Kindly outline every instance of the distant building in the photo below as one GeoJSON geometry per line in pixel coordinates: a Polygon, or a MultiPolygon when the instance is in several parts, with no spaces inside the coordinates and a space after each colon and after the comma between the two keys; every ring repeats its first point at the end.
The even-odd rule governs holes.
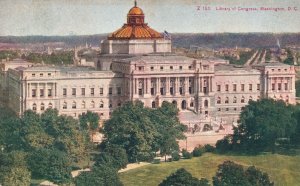
{"type": "MultiPolygon", "coordinates": [[[[291,104],[295,104],[295,73],[294,66],[274,62],[259,64],[255,66],[242,66],[230,65],[227,61],[216,58],[197,59],[171,54],[171,40],[149,27],[144,21],[144,13],[139,7],[135,6],[127,14],[127,23],[121,28],[109,35],[107,39],[101,42],[101,52],[94,61],[94,67],[84,67],[76,55],[74,61],[75,65],[71,67],[35,66],[19,65],[23,67],[1,68],[4,75],[0,84],[7,85],[9,105],[12,109],[21,114],[28,109],[41,113],[48,108],[57,108],[60,114],[65,114],[75,117],[89,110],[98,113],[102,119],[108,119],[112,111],[127,101],[141,100],[146,107],[158,108],[165,100],[175,104],[182,113],[194,112],[197,122],[211,124],[212,120],[225,121],[230,124],[236,121],[243,108],[251,100],[257,100],[263,98],[271,98],[284,101],[291,104]]],[[[183,121],[188,124],[193,121],[183,121]]],[[[10,65],[7,61],[4,65],[10,65]]]]}

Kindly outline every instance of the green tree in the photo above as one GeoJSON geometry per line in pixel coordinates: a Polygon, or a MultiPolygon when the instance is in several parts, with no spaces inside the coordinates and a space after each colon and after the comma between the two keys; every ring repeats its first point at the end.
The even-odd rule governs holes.
{"type": "Polygon", "coordinates": [[[208,180],[203,178],[200,180],[194,177],[187,171],[183,168],[179,168],[175,173],[173,173],[165,179],[158,185],[161,186],[198,186],[209,186],[209,184],[208,180]]]}
{"type": "Polygon", "coordinates": [[[28,163],[30,169],[34,178],[45,179],[47,179],[56,183],[65,183],[70,181],[71,179],[71,162],[66,153],[62,152],[58,150],[44,149],[37,149],[29,156],[28,163]]]}
{"type": "Polygon", "coordinates": [[[272,99],[263,99],[256,102],[250,101],[249,103],[242,112],[240,116],[240,121],[238,127],[234,129],[234,133],[232,138],[234,145],[243,150],[247,151],[251,150],[257,152],[264,150],[275,150],[275,143],[278,138],[290,138],[294,131],[296,127],[296,119],[293,117],[294,107],[287,105],[282,101],[276,101],[272,99]]]}
{"type": "Polygon", "coordinates": [[[112,168],[112,167],[101,165],[102,166],[97,166],[93,167],[92,171],[88,172],[83,172],[77,177],[75,179],[76,186],[110,186],[108,185],[115,186],[121,186],[123,185],[120,180],[117,173],[116,169],[112,168]]]}
{"type": "Polygon", "coordinates": [[[96,158],[96,159],[95,166],[104,165],[110,166],[118,170],[122,168],[126,168],[126,167],[128,163],[128,158],[125,149],[122,148],[114,145],[115,146],[110,146],[105,148],[104,152],[100,153],[96,158]]]}
{"type": "Polygon", "coordinates": [[[104,132],[104,140],[101,145],[104,146],[117,145],[125,149],[128,156],[129,163],[130,162],[142,161],[152,156],[154,139],[158,136],[157,130],[147,115],[148,110],[143,107],[143,103],[139,101],[135,102],[128,102],[124,104],[119,108],[113,111],[111,118],[104,123],[103,134],[104,132]]]}
{"type": "Polygon", "coordinates": [[[13,152],[5,153],[1,153],[0,151],[0,184],[7,185],[13,185],[28,186],[30,185],[31,175],[27,167],[26,160],[26,153],[25,153],[21,151],[11,151],[13,152]]]}
{"type": "Polygon", "coordinates": [[[245,175],[250,184],[250,185],[257,186],[273,186],[274,184],[275,183],[271,182],[267,173],[264,173],[257,169],[253,166],[249,166],[245,172],[245,175]]]}
{"type": "Polygon", "coordinates": [[[83,113],[83,114],[79,116],[79,119],[81,127],[86,130],[95,131],[97,128],[98,130],[99,124],[99,119],[100,119],[98,114],[96,113],[90,112],[92,111],[87,111],[87,113],[83,113]]]}

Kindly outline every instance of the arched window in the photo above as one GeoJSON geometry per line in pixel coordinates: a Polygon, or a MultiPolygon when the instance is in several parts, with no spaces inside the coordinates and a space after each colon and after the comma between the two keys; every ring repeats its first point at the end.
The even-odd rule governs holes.
{"type": "Polygon", "coordinates": [[[63,109],[67,109],[67,102],[64,102],[63,105],[63,109]]]}
{"type": "Polygon", "coordinates": [[[156,105],[154,100],[152,103],[152,108],[156,108],[156,105]]]}
{"type": "Polygon", "coordinates": [[[227,96],[225,99],[225,103],[228,104],[229,102],[229,98],[227,96]]]}
{"type": "Polygon", "coordinates": [[[208,100],[205,100],[204,103],[204,107],[208,107],[208,100]]]}
{"type": "Polygon", "coordinates": [[[93,101],[91,101],[91,108],[95,108],[95,102],[93,101]]]}
{"type": "Polygon", "coordinates": [[[193,100],[190,104],[190,107],[194,107],[194,105],[193,100]]]}
{"type": "Polygon", "coordinates": [[[49,103],[48,106],[49,109],[52,109],[53,108],[53,104],[51,103],[49,103]]]}
{"type": "Polygon", "coordinates": [[[285,102],[288,103],[289,103],[289,96],[286,96],[286,98],[285,102]]]}
{"type": "Polygon", "coordinates": [[[40,110],[44,111],[45,110],[45,106],[44,103],[41,103],[41,107],[40,110]]]}
{"type": "Polygon", "coordinates": [[[237,98],[235,96],[233,99],[233,103],[237,103],[237,98]]]}
{"type": "Polygon", "coordinates": [[[104,104],[103,101],[101,101],[99,106],[100,108],[104,108],[104,104]]]}
{"type": "Polygon", "coordinates": [[[34,103],[32,106],[32,110],[35,111],[37,110],[37,105],[34,103]]]}
{"type": "Polygon", "coordinates": [[[221,104],[221,98],[219,96],[217,99],[217,104],[221,104]]]}
{"type": "Polygon", "coordinates": [[[110,108],[114,107],[112,106],[112,102],[109,102],[109,108],[110,108]]]}
{"type": "Polygon", "coordinates": [[[241,101],[241,103],[245,103],[245,100],[244,96],[242,96],[241,101]]]}
{"type": "Polygon", "coordinates": [[[249,98],[249,101],[252,101],[253,99],[251,95],[249,98]]]}
{"type": "Polygon", "coordinates": [[[76,102],[74,100],[72,104],[72,109],[76,109],[76,102]]]}
{"type": "Polygon", "coordinates": [[[85,101],[82,101],[82,104],[81,106],[84,110],[86,107],[85,101]]]}

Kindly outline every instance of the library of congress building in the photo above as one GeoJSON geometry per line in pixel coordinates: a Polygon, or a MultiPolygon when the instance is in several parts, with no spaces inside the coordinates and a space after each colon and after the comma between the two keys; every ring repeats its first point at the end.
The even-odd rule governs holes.
{"type": "Polygon", "coordinates": [[[77,55],[75,50],[74,65],[70,66],[60,66],[32,65],[31,63],[17,60],[1,64],[0,84],[7,97],[9,107],[21,114],[28,109],[41,113],[48,108],[57,108],[59,113],[76,117],[85,112],[90,111],[98,113],[101,119],[108,119],[114,109],[120,106],[127,101],[141,100],[146,107],[157,108],[165,101],[170,102],[177,106],[181,113],[187,113],[200,122],[207,122],[217,118],[231,123],[236,121],[242,109],[251,100],[257,100],[263,98],[271,98],[284,101],[291,104],[295,104],[295,67],[276,62],[268,62],[251,66],[244,66],[230,65],[228,61],[216,58],[210,58],[196,59],[178,55],[171,53],[171,39],[149,27],[144,21],[144,13],[139,7],[133,6],[127,16],[127,22],[119,29],[112,33],[100,43],[101,51],[91,65],[87,66],[77,55]]]}

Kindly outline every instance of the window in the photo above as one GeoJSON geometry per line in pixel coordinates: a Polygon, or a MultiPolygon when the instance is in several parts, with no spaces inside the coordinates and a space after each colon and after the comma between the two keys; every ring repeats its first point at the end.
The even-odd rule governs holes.
{"type": "Polygon", "coordinates": [[[188,66],[189,70],[193,69],[192,68],[192,66],[188,66]]]}
{"type": "Polygon", "coordinates": [[[151,88],[151,95],[154,95],[154,88],[151,88]]]}
{"type": "Polygon", "coordinates": [[[119,102],[118,105],[119,108],[121,106],[121,102],[119,102]]]}
{"type": "Polygon", "coordinates": [[[279,83],[278,84],[278,90],[280,91],[282,87],[280,86],[283,84],[279,83]]]}
{"type": "Polygon", "coordinates": [[[205,100],[204,103],[204,107],[208,107],[208,100],[205,100]]]}
{"type": "Polygon", "coordinates": [[[163,70],[163,66],[160,66],[160,70],[163,70]]]}
{"type": "Polygon", "coordinates": [[[91,96],[94,96],[94,88],[92,88],[90,89],[91,93],[91,96]]]}
{"type": "Polygon", "coordinates": [[[112,95],[112,87],[110,87],[109,90],[109,95],[112,95]]]}
{"type": "Polygon", "coordinates": [[[217,91],[220,92],[221,90],[221,85],[217,85],[217,91]]]}
{"type": "Polygon", "coordinates": [[[109,108],[112,108],[112,103],[110,101],[109,106],[109,108]]]}
{"type": "Polygon", "coordinates": [[[257,84],[257,89],[259,92],[260,88],[260,84],[257,84]]]}
{"type": "Polygon", "coordinates": [[[72,109],[76,109],[76,102],[74,100],[72,104],[72,109]]]}
{"type": "Polygon", "coordinates": [[[143,95],[143,90],[144,89],[140,88],[138,90],[138,95],[143,95]]]}
{"type": "Polygon", "coordinates": [[[152,72],[154,69],[154,67],[152,66],[150,68],[152,72]]]}
{"type": "Polygon", "coordinates": [[[170,70],[173,70],[173,66],[170,66],[170,70]]]}
{"type": "Polygon", "coordinates": [[[253,99],[251,95],[249,98],[249,101],[253,101],[251,100],[253,99]]]}
{"type": "Polygon", "coordinates": [[[233,84],[233,91],[236,92],[237,90],[237,85],[235,84],[233,84]]]}
{"type": "Polygon", "coordinates": [[[233,103],[237,103],[237,98],[235,96],[233,99],[233,103]]]}
{"type": "Polygon", "coordinates": [[[63,109],[67,109],[67,103],[65,101],[63,104],[63,109]]]}
{"type": "Polygon", "coordinates": [[[45,110],[45,106],[44,103],[41,103],[41,107],[40,110],[44,111],[45,110]]]}
{"type": "Polygon", "coordinates": [[[227,83],[225,86],[225,91],[229,91],[229,85],[227,83]]]}
{"type": "Polygon", "coordinates": [[[48,106],[49,109],[52,109],[53,108],[53,104],[51,103],[49,103],[48,106]]]}
{"type": "Polygon", "coordinates": [[[100,88],[100,95],[103,95],[103,88],[100,88]]]}
{"type": "Polygon", "coordinates": [[[229,102],[229,98],[227,96],[225,99],[225,104],[228,104],[229,102]]]}
{"type": "Polygon", "coordinates": [[[154,100],[152,103],[152,108],[156,108],[156,105],[154,100]]]}
{"type": "Polygon", "coordinates": [[[81,106],[84,110],[86,107],[85,101],[82,101],[82,104],[81,106]]]}
{"type": "Polygon", "coordinates": [[[51,76],[51,73],[48,73],[48,76],[51,76]]]}
{"type": "Polygon", "coordinates": [[[229,108],[226,108],[226,111],[229,111],[229,108]]]}
{"type": "Polygon", "coordinates": [[[285,83],[284,85],[284,89],[287,90],[288,90],[288,83],[285,83]]]}
{"type": "Polygon", "coordinates": [[[72,88],[72,95],[75,96],[76,96],[76,88],[72,88]]]}
{"type": "Polygon", "coordinates": [[[245,86],[243,85],[245,84],[241,84],[241,91],[244,91],[245,86]]]}
{"type": "Polygon", "coordinates": [[[40,89],[40,97],[44,97],[44,89],[40,89]]]}
{"type": "Polygon", "coordinates": [[[40,73],[40,77],[43,77],[43,73],[40,73]]]}
{"type": "Polygon", "coordinates": [[[232,109],[235,111],[237,111],[237,108],[232,109]]]}
{"type": "Polygon", "coordinates": [[[221,104],[221,98],[219,96],[217,99],[217,104],[221,104]]]}
{"type": "Polygon", "coordinates": [[[218,108],[219,113],[221,110],[221,108],[218,108]]]}
{"type": "Polygon", "coordinates": [[[33,72],[32,77],[35,77],[35,73],[34,74],[33,72]]]}
{"type": "Polygon", "coordinates": [[[35,111],[37,110],[37,107],[35,103],[32,105],[32,110],[35,111]]]}
{"type": "Polygon", "coordinates": [[[182,66],[179,66],[179,69],[182,70],[182,66]]]}
{"type": "Polygon", "coordinates": [[[85,94],[85,88],[81,88],[81,95],[84,96],[85,94]]]}
{"type": "Polygon", "coordinates": [[[275,85],[276,84],[272,83],[272,90],[275,90],[275,85]]]}
{"type": "Polygon", "coordinates": [[[121,87],[117,87],[117,94],[120,95],[121,95],[121,87]]]}
{"type": "Polygon", "coordinates": [[[138,70],[141,71],[142,69],[142,67],[138,67],[138,70]]]}
{"type": "Polygon", "coordinates": [[[252,91],[252,84],[249,84],[249,91],[252,91]]]}
{"type": "Polygon", "coordinates": [[[194,107],[194,103],[192,101],[190,104],[190,107],[194,107]]]}
{"type": "Polygon", "coordinates": [[[67,94],[67,89],[65,88],[63,88],[63,96],[66,96],[67,94]]]}
{"type": "Polygon", "coordinates": [[[241,99],[241,103],[245,103],[245,100],[244,95],[241,99]]]}
{"type": "Polygon", "coordinates": [[[36,89],[32,89],[32,97],[36,97],[36,89]]]}
{"type": "Polygon", "coordinates": [[[51,97],[52,95],[52,89],[48,89],[48,97],[51,97]]]}
{"type": "Polygon", "coordinates": [[[104,108],[104,103],[102,102],[100,102],[100,106],[98,107],[103,108],[104,108]]]}
{"type": "Polygon", "coordinates": [[[93,101],[91,101],[91,106],[90,104],[91,108],[95,108],[95,102],[93,101]]]}

